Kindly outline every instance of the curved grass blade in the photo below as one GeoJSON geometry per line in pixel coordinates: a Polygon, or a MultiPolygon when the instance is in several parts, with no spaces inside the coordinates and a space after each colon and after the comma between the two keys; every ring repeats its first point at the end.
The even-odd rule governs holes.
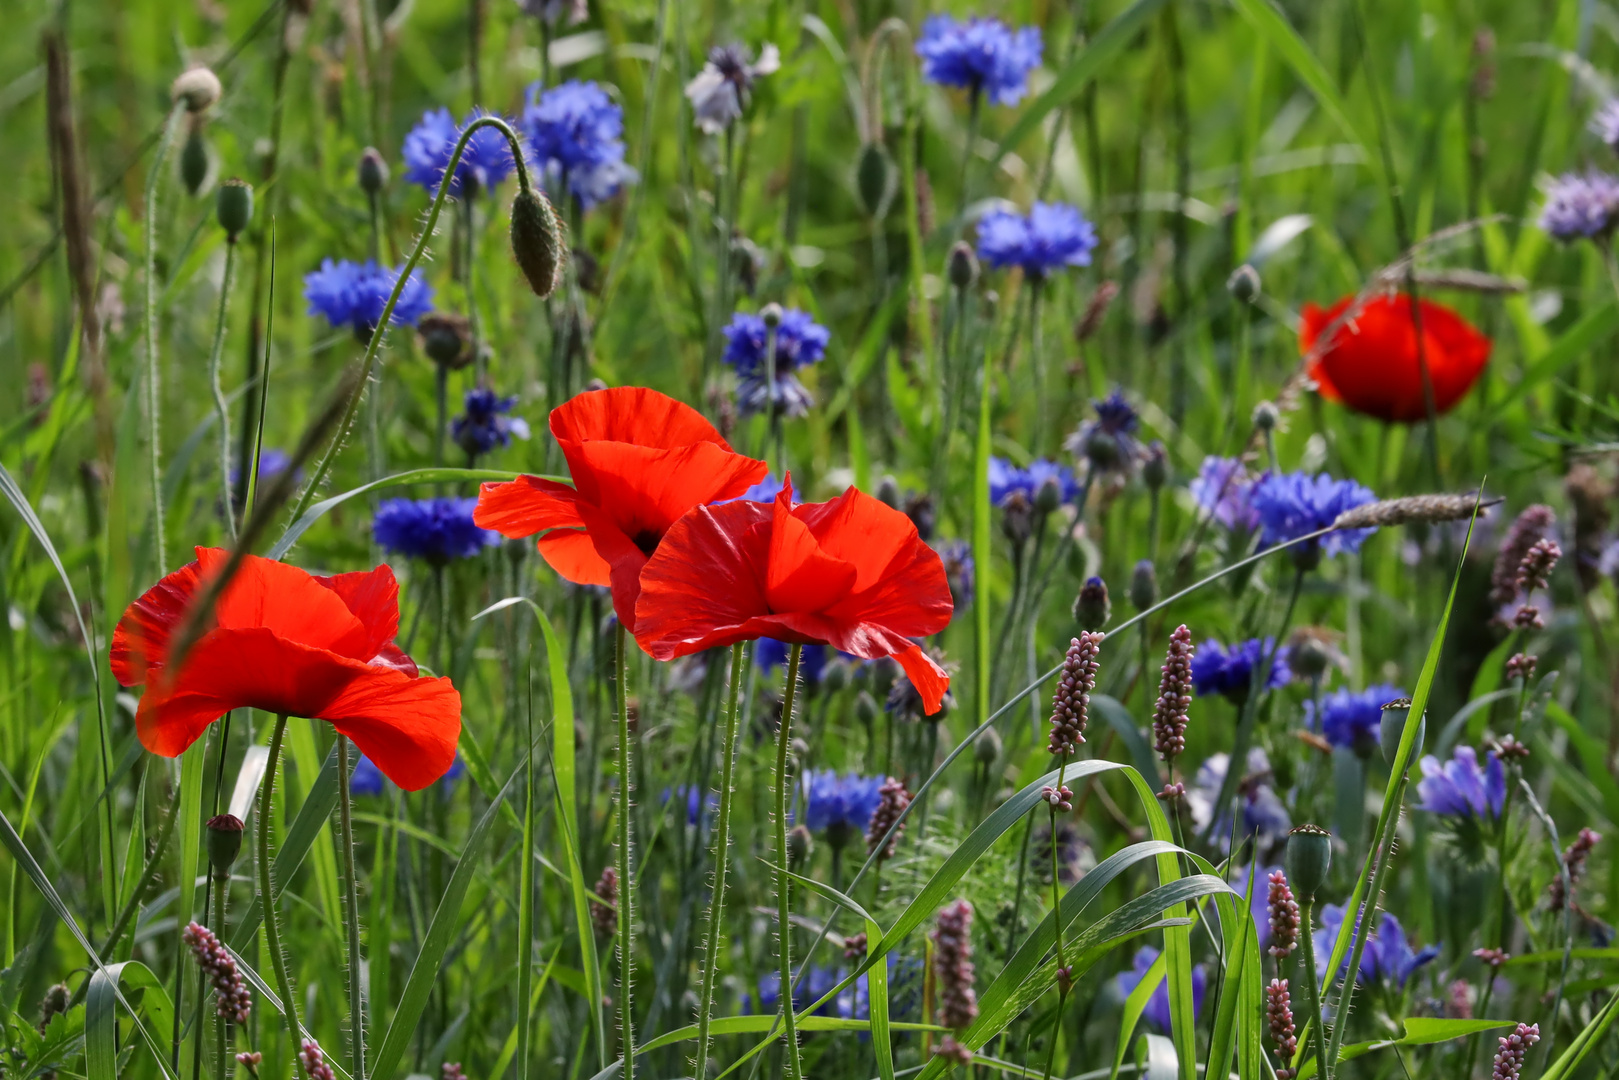
{"type": "Polygon", "coordinates": [[[1116,1078],[1131,1044],[1132,1036],[1150,998],[1164,978],[1166,959],[1161,952],[1126,998],[1121,1016],[1114,1061],[1109,1080],[1116,1078]]]}
{"type": "Polygon", "coordinates": [[[174,1027],[173,1006],[160,980],[143,964],[137,961],[127,961],[96,969],[91,976],[86,997],[85,1027],[84,1031],[87,1080],[117,1080],[117,1005],[120,1000],[119,987],[142,993],[142,1008],[155,1029],[166,1031],[174,1027]]]}
{"type": "Polygon", "coordinates": [[[1243,15],[1283,58],[1325,111],[1351,141],[1364,147],[1364,143],[1350,118],[1349,110],[1325,68],[1281,12],[1268,0],[1234,0],[1234,4],[1243,15]]]}
{"type": "MultiPolygon", "coordinates": [[[[1398,1040],[1375,1040],[1347,1045],[1341,1048],[1338,1057],[1338,1063],[1350,1061],[1375,1051],[1389,1048],[1431,1045],[1465,1037],[1476,1033],[1516,1026],[1514,1020],[1458,1019],[1411,1017],[1404,1021],[1404,1035],[1398,1040]]],[[[1310,1080],[1317,1074],[1317,1063],[1312,1056],[1299,1070],[1298,1080],[1310,1080]]]]}

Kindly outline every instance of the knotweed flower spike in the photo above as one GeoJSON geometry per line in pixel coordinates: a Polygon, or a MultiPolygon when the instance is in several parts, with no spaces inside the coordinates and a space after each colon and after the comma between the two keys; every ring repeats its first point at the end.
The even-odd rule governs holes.
{"type": "MultiPolygon", "coordinates": [[[[1562,854],[1562,861],[1566,871],[1570,887],[1577,887],[1584,873],[1589,856],[1601,839],[1601,834],[1586,826],[1562,854]]],[[[1554,911],[1560,911],[1567,905],[1567,897],[1564,890],[1563,878],[1560,874],[1552,878],[1547,890],[1550,908],[1554,911]]]]}
{"type": "Polygon", "coordinates": [[[1514,520],[1500,543],[1492,569],[1490,601],[1498,607],[1511,604],[1520,597],[1519,572],[1531,549],[1541,540],[1550,538],[1557,521],[1552,508],[1543,504],[1535,504],[1525,508],[1514,520]]]}
{"type": "Polygon", "coordinates": [[[617,926],[617,913],[614,907],[608,905],[616,905],[619,898],[619,877],[613,864],[607,864],[603,869],[594,889],[594,896],[590,902],[590,912],[593,925],[599,935],[610,938],[615,934],[617,926]]]}
{"type": "Polygon", "coordinates": [[[1183,624],[1172,633],[1163,666],[1153,719],[1154,748],[1171,769],[1171,787],[1173,783],[1173,759],[1185,751],[1185,736],[1193,685],[1192,662],[1195,650],[1189,628],[1183,624]]]}
{"type": "Polygon", "coordinates": [[[978,1016],[979,1010],[974,986],[975,974],[972,959],[971,927],[974,913],[970,901],[960,899],[942,908],[938,915],[936,928],[932,936],[934,943],[934,971],[938,997],[936,1020],[943,1026],[953,1030],[944,1037],[935,1053],[964,1065],[972,1059],[972,1052],[957,1042],[955,1037],[967,1029],[978,1016]]]}
{"type": "Polygon", "coordinates": [[[251,1005],[251,996],[232,956],[210,929],[194,921],[188,924],[182,934],[183,939],[190,948],[204,974],[214,987],[216,998],[216,1013],[220,1018],[239,1024],[247,1023],[251,1005]]]}
{"type": "Polygon", "coordinates": [[[1052,755],[1065,758],[1077,755],[1079,746],[1085,742],[1084,734],[1088,719],[1089,696],[1094,689],[1099,666],[1099,647],[1105,636],[1102,632],[1084,631],[1079,637],[1071,639],[1059,680],[1053,692],[1048,749],[1052,755]]]}
{"type": "Polygon", "coordinates": [[[1511,1034],[1498,1038],[1499,1049],[1493,1060],[1491,1080],[1519,1080],[1528,1050],[1540,1040],[1539,1024],[1529,1025],[1520,1022],[1511,1034]]]}
{"type": "Polygon", "coordinates": [[[888,776],[883,782],[879,790],[879,802],[869,821],[866,833],[868,855],[881,849],[880,858],[885,860],[894,857],[898,842],[903,835],[905,827],[903,822],[890,838],[886,835],[909,805],[912,797],[901,778],[888,776]]]}
{"type": "Polygon", "coordinates": [[[314,1040],[305,1038],[302,1042],[299,1054],[299,1059],[309,1080],[335,1080],[335,1074],[324,1058],[323,1052],[314,1040]]]}
{"type": "Polygon", "coordinates": [[[1288,884],[1285,872],[1279,869],[1270,873],[1268,880],[1267,905],[1270,942],[1267,952],[1277,961],[1281,961],[1291,954],[1296,947],[1300,928],[1300,910],[1288,884]]]}
{"type": "Polygon", "coordinates": [[[1272,979],[1266,989],[1266,1013],[1267,1025],[1277,1059],[1283,1066],[1276,1069],[1277,1080],[1291,1080],[1294,1074],[1290,1064],[1297,1052],[1297,1041],[1290,1000],[1289,985],[1287,979],[1272,979]]]}

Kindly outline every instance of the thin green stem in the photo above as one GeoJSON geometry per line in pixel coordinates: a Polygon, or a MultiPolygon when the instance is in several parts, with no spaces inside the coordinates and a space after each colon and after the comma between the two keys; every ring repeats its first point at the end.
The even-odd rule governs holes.
{"type": "Polygon", "coordinates": [[[281,941],[280,916],[273,886],[269,842],[272,815],[274,783],[288,717],[286,713],[279,713],[271,737],[266,767],[260,790],[257,838],[258,889],[261,906],[266,947],[270,955],[282,1004],[282,1011],[295,1059],[301,1042],[295,997],[281,941]]]}
{"type": "MultiPolygon", "coordinates": [[[[212,927],[219,936],[223,937],[226,933],[226,912],[230,879],[228,871],[224,875],[213,874],[215,884],[213,900],[214,908],[212,927]]],[[[229,1041],[229,1020],[222,1017],[217,1017],[216,1062],[216,1076],[222,1080],[227,1076],[227,1052],[229,1041]]],[[[201,1063],[200,1037],[194,1061],[201,1063]]],[[[199,995],[199,1009],[202,1004],[205,988],[199,995]]]]}
{"type": "Polygon", "coordinates": [[[1328,1061],[1320,998],[1320,994],[1314,945],[1312,916],[1314,905],[1312,897],[1301,904],[1301,932],[1300,937],[1306,1019],[1310,1026],[1317,1063],[1317,1075],[1324,1080],[1331,1080],[1332,1071],[1328,1061]]]}
{"type": "Polygon", "coordinates": [[[744,644],[739,642],[732,646],[729,692],[724,714],[724,733],[720,798],[714,843],[715,857],[714,882],[710,900],[698,1003],[697,1048],[693,1077],[704,1078],[707,1072],[714,988],[717,980],[724,915],[724,902],[729,852],[730,817],[732,804],[741,675],[744,665],[744,644]]]}
{"type": "Polygon", "coordinates": [[[155,268],[157,191],[172,144],[186,109],[184,101],[177,101],[171,110],[147,177],[144,198],[144,312],[150,480],[152,486],[154,545],[159,577],[167,573],[165,516],[162,491],[160,362],[155,268]]]}
{"type": "Polygon", "coordinates": [[[969,115],[958,182],[958,212],[956,216],[956,237],[960,237],[965,223],[966,211],[970,203],[969,181],[971,177],[970,166],[979,130],[982,110],[982,93],[975,89],[970,95],[969,115]]]}
{"type": "Polygon", "coordinates": [[[226,258],[215,329],[209,358],[209,375],[219,426],[219,456],[223,510],[229,536],[233,541],[238,533],[232,501],[233,492],[230,474],[230,441],[228,405],[222,387],[220,373],[222,351],[227,328],[228,305],[234,278],[237,244],[229,240],[226,247],[226,258]]]}
{"type": "Polygon", "coordinates": [[[337,739],[339,799],[340,845],[343,861],[342,868],[346,931],[347,935],[348,988],[351,1040],[351,1080],[365,1080],[365,1030],[363,997],[360,976],[362,964],[350,786],[349,740],[339,733],[337,739]]]}
{"type": "Polygon", "coordinates": [[[790,898],[786,823],[788,784],[788,762],[791,724],[800,669],[802,645],[794,643],[790,651],[778,739],[775,773],[775,808],[776,885],[778,912],[780,994],[788,1077],[792,1080],[803,1080],[792,997],[790,898]]]}
{"type": "Polygon", "coordinates": [[[619,989],[620,1036],[623,1080],[634,1080],[634,1037],[631,994],[633,983],[633,903],[635,887],[631,854],[631,765],[627,675],[628,671],[627,634],[622,621],[616,624],[616,651],[615,670],[617,689],[618,749],[618,823],[617,872],[620,885],[617,937],[620,982],[619,989]]]}

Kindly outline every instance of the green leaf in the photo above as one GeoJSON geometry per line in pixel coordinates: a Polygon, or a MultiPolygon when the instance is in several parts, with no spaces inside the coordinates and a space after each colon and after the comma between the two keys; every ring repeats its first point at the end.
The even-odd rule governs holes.
{"type": "MultiPolygon", "coordinates": [[[[267,554],[269,558],[279,560],[285,555],[309,527],[332,509],[353,498],[375,490],[412,484],[435,483],[475,480],[480,481],[511,481],[520,474],[501,470],[446,468],[441,467],[410,470],[376,480],[330,497],[309,507],[285,532],[267,554]]],[[[566,478],[547,477],[564,481],[566,478]]]]}
{"type": "Polygon", "coordinates": [[[1349,110],[1325,68],[1279,10],[1268,0],[1233,0],[1236,7],[1257,31],[1280,55],[1325,111],[1352,142],[1364,147],[1364,143],[1350,118],[1349,110]]]}
{"type": "MultiPolygon", "coordinates": [[[[1375,1040],[1346,1045],[1341,1048],[1337,1059],[1340,1063],[1358,1058],[1372,1052],[1393,1047],[1421,1046],[1446,1042],[1480,1032],[1514,1027],[1517,1021],[1480,1019],[1451,1019],[1412,1017],[1404,1020],[1404,1034],[1397,1040],[1375,1040]]],[[[1317,1063],[1312,1056],[1300,1069],[1297,1080],[1308,1080],[1317,1073],[1317,1063]]]]}
{"type": "Polygon", "coordinates": [[[1126,998],[1121,1015],[1115,1055],[1110,1078],[1116,1077],[1131,1044],[1131,1038],[1150,998],[1164,978],[1166,959],[1161,952],[1126,998]]]}
{"type": "Polygon", "coordinates": [[[1598,1012],[1557,1060],[1545,1072],[1539,1080],[1562,1080],[1573,1073],[1592,1049],[1602,1042],[1608,1030],[1619,1016],[1619,991],[1615,991],[1603,1008],[1598,1012]]]}
{"type": "Polygon", "coordinates": [[[121,984],[133,996],[139,994],[143,1010],[157,1031],[171,1031],[174,1027],[173,1008],[164,986],[145,965],[133,960],[99,968],[91,975],[85,1002],[85,1039],[86,1073],[88,1080],[117,1080],[118,1045],[116,1007],[121,998],[118,991],[121,984]]]}
{"type": "Polygon", "coordinates": [[[1103,719],[1122,741],[1136,770],[1146,775],[1154,775],[1158,767],[1157,758],[1128,708],[1116,699],[1106,694],[1093,694],[1090,699],[1093,711],[1103,719]]]}
{"type": "Polygon", "coordinates": [[[524,769],[528,758],[527,754],[469,834],[438,906],[423,938],[422,945],[403,990],[398,1007],[379,1051],[371,1074],[374,1080],[390,1080],[414,1037],[448,948],[458,928],[461,907],[494,821],[499,815],[499,807],[524,769]]]}

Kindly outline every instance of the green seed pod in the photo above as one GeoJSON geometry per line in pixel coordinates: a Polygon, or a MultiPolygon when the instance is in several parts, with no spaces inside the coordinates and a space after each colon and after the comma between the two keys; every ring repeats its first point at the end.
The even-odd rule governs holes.
{"type": "Polygon", "coordinates": [[[814,843],[811,835],[806,826],[799,824],[789,831],[787,838],[787,851],[790,866],[796,868],[802,866],[813,852],[814,843]]]}
{"type": "Polygon", "coordinates": [[[1042,482],[1036,492],[1034,504],[1036,512],[1042,515],[1050,514],[1061,505],[1062,497],[1061,489],[1055,477],[1048,476],[1042,482]]]}
{"type": "Polygon", "coordinates": [[[1003,740],[995,728],[991,727],[985,730],[975,741],[973,750],[976,761],[986,766],[991,765],[998,759],[1002,751],[1003,740]]]}
{"type": "Polygon", "coordinates": [[[880,143],[867,143],[860,152],[856,173],[857,190],[863,207],[869,217],[879,220],[885,215],[894,190],[894,167],[889,155],[880,143]]]}
{"type": "Polygon", "coordinates": [[[234,243],[252,220],[254,205],[254,193],[251,185],[237,178],[231,178],[223,183],[218,190],[216,201],[216,211],[219,224],[225,230],[228,243],[234,243]]]}
{"type": "Polygon", "coordinates": [[[1261,401],[1254,408],[1252,414],[1252,423],[1259,431],[1271,431],[1276,428],[1280,417],[1279,409],[1275,404],[1269,401],[1261,401]]]}
{"type": "Polygon", "coordinates": [[[536,189],[519,190],[511,208],[510,235],[513,254],[535,294],[543,299],[551,295],[560,283],[566,250],[562,225],[545,195],[536,189]]]}
{"type": "Polygon", "coordinates": [[[377,149],[369,147],[361,155],[357,169],[357,180],[361,190],[370,195],[380,194],[387,187],[389,179],[389,171],[386,161],[377,149]]]}
{"type": "Polygon", "coordinates": [[[1157,491],[1167,483],[1168,475],[1167,451],[1162,442],[1155,439],[1148,445],[1142,467],[1142,479],[1150,490],[1157,491]]]}
{"type": "MultiPolygon", "coordinates": [[[[1383,705],[1380,720],[1380,744],[1384,759],[1391,768],[1394,764],[1407,721],[1412,703],[1409,698],[1400,698],[1383,705]]],[[[1425,715],[1418,727],[1409,761],[1415,761],[1422,748],[1425,735],[1425,715]]]]}
{"type": "Polygon", "coordinates": [[[1331,865],[1332,844],[1330,833],[1314,824],[1303,824],[1291,830],[1286,843],[1284,858],[1284,868],[1289,882],[1301,903],[1312,903],[1316,893],[1325,882],[1331,865]]]}
{"type": "Polygon", "coordinates": [[[207,823],[207,848],[210,861],[215,877],[228,878],[231,869],[239,855],[243,840],[244,822],[230,814],[222,814],[209,819],[207,823]]]}
{"type": "Polygon", "coordinates": [[[1138,561],[1133,571],[1130,588],[1130,598],[1132,603],[1140,612],[1153,606],[1158,600],[1159,590],[1154,564],[1149,558],[1138,561]]]}
{"type": "Polygon", "coordinates": [[[760,316],[767,329],[774,329],[780,326],[784,313],[780,304],[772,302],[765,305],[760,311],[760,316]]]}
{"type": "Polygon", "coordinates": [[[835,694],[841,691],[849,684],[849,666],[841,661],[833,661],[826,666],[821,678],[821,686],[828,694],[835,694]]]}
{"type": "Polygon", "coordinates": [[[209,166],[209,157],[206,143],[199,126],[193,126],[182,151],[180,162],[181,179],[188,193],[194,196],[199,193],[207,177],[209,166]]]}

